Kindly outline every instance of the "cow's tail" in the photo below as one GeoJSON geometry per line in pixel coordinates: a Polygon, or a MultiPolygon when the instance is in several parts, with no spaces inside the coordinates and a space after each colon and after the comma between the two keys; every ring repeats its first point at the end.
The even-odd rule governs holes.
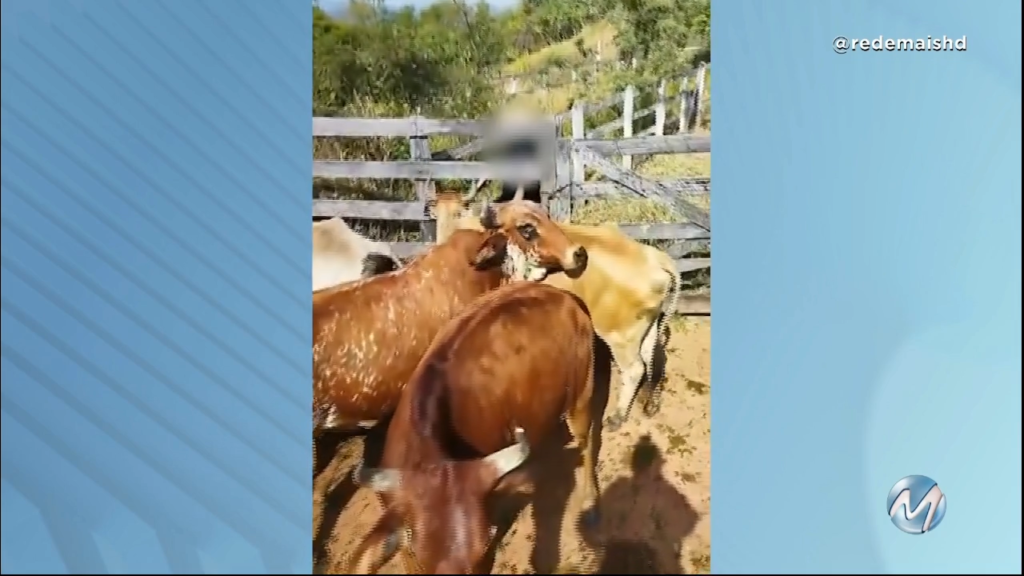
{"type": "Polygon", "coordinates": [[[661,310],[650,329],[655,332],[655,339],[647,353],[649,357],[644,359],[647,368],[646,373],[648,392],[648,400],[645,404],[652,407],[656,411],[660,405],[661,381],[664,376],[664,365],[660,370],[655,367],[659,349],[664,353],[668,337],[667,333],[669,320],[676,311],[680,297],[681,289],[681,281],[680,274],[674,260],[664,253],[659,251],[657,262],[659,268],[669,276],[669,282],[661,302],[661,310]]]}
{"type": "Polygon", "coordinates": [[[675,261],[662,251],[659,260],[659,266],[670,278],[670,283],[662,301],[661,313],[658,322],[658,342],[664,345],[666,338],[666,332],[669,318],[676,313],[681,294],[681,276],[675,261]]]}

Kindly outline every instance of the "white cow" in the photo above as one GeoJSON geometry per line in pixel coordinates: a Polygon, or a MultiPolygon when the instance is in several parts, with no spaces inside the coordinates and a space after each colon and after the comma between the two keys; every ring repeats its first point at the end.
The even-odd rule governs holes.
{"type": "Polygon", "coordinates": [[[312,223],[313,254],[312,267],[312,284],[315,291],[362,278],[394,270],[401,266],[388,244],[371,240],[362,236],[350,228],[341,218],[336,217],[312,223]]]}

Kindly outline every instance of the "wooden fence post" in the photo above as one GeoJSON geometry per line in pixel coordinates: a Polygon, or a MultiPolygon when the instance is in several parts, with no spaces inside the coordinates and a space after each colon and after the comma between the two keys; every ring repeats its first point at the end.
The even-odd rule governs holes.
{"type": "MultiPolygon", "coordinates": [[[[571,114],[572,132],[572,140],[580,140],[585,138],[585,115],[586,107],[585,103],[577,101],[573,106],[571,114]]],[[[582,160],[579,155],[572,152],[572,167],[571,180],[574,187],[585,180],[584,165],[582,160]]]]}
{"type": "Polygon", "coordinates": [[[679,97],[680,104],[679,115],[679,124],[677,133],[682,134],[686,133],[688,131],[689,123],[689,103],[690,95],[688,91],[688,76],[682,76],[679,97]]]}
{"type": "MultiPolygon", "coordinates": [[[[622,136],[624,139],[633,137],[633,132],[635,89],[633,85],[630,85],[625,88],[623,95],[623,132],[622,136]]],[[[632,156],[626,155],[622,155],[622,167],[628,170],[632,170],[632,156]]]]}
{"type": "Polygon", "coordinates": [[[569,191],[560,186],[561,172],[567,168],[559,165],[559,156],[558,149],[560,125],[555,123],[550,118],[532,129],[533,136],[536,140],[536,161],[543,164],[543,178],[541,182],[541,198],[551,218],[557,221],[568,221],[570,217],[571,204],[569,198],[569,191]]]}
{"type": "MultiPolygon", "coordinates": [[[[575,202],[578,196],[578,186],[585,181],[585,166],[581,157],[577,154],[575,145],[571,142],[565,142],[561,154],[566,156],[565,162],[569,171],[567,186],[565,192],[569,197],[570,213],[576,209],[575,202]]],[[[586,104],[581,101],[575,101],[571,111],[572,140],[580,140],[585,138],[585,120],[586,104]]]]}
{"type": "Polygon", "coordinates": [[[654,129],[656,135],[661,136],[665,135],[666,111],[666,80],[662,78],[659,82],[657,89],[657,98],[655,110],[655,124],[654,129]]]}
{"type": "MultiPolygon", "coordinates": [[[[429,135],[421,134],[417,128],[416,133],[409,138],[411,160],[431,160],[429,135]]],[[[433,197],[435,193],[433,180],[414,180],[414,186],[417,200],[422,203],[433,197]]],[[[436,240],[436,222],[432,220],[426,220],[420,223],[420,229],[421,241],[431,243],[436,240]]]]}

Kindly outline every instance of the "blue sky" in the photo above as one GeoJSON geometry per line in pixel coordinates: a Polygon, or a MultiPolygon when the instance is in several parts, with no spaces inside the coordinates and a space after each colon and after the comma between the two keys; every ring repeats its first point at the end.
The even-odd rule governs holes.
{"type": "MultiPolygon", "coordinates": [[[[435,0],[385,0],[385,5],[392,7],[398,7],[410,4],[419,7],[423,7],[432,4],[435,0]]],[[[335,12],[337,8],[341,7],[347,4],[349,0],[320,0],[320,6],[329,13],[335,12]]],[[[488,3],[495,8],[505,8],[514,5],[517,0],[488,0],[488,3]]],[[[475,4],[475,0],[471,1],[475,4]]]]}

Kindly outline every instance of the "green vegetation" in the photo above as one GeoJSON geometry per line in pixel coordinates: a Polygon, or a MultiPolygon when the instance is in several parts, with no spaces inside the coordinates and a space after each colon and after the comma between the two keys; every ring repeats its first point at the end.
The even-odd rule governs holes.
{"type": "MultiPolygon", "coordinates": [[[[594,61],[597,44],[603,44],[604,62],[636,59],[637,67],[619,71],[599,71],[603,85],[616,86],[677,74],[697,59],[709,60],[709,0],[523,0],[513,9],[495,13],[484,1],[471,6],[462,0],[441,0],[422,10],[385,8],[379,0],[351,0],[342,15],[334,17],[313,6],[313,114],[318,115],[409,115],[417,112],[434,117],[480,117],[505,102],[500,75],[514,73],[528,77],[549,76],[579,68],[581,64],[594,61]]],[[[324,147],[322,152],[368,152],[372,150],[332,150],[324,147]]]]}
{"type": "MultiPolygon", "coordinates": [[[[544,87],[566,80],[562,86],[537,90],[520,98],[543,100],[536,106],[549,113],[567,110],[575,98],[597,99],[629,83],[642,84],[656,78],[678,75],[696,62],[710,60],[709,34],[710,0],[521,0],[512,10],[494,11],[485,3],[469,4],[461,0],[441,0],[425,9],[387,9],[377,0],[352,0],[342,14],[333,17],[313,6],[313,114],[321,116],[406,116],[418,113],[426,116],[450,118],[478,118],[508,103],[502,78],[513,73],[522,79],[521,86],[544,87]],[[613,62],[636,59],[636,67],[619,70],[613,62]],[[600,46],[602,60],[597,64],[596,53],[600,46]],[[576,70],[577,83],[567,82],[576,70]]],[[[315,158],[388,160],[408,157],[408,144],[402,139],[318,139],[314,144],[315,158]]],[[[574,220],[581,222],[654,222],[674,219],[662,205],[641,201],[605,201],[586,205],[574,220]]],[[[315,197],[411,199],[411,183],[402,181],[315,181],[315,197]]],[[[710,175],[708,155],[657,156],[636,166],[639,173],[664,176],[710,175]]],[[[415,240],[417,227],[390,222],[361,227],[363,231],[393,240],[415,240]]],[[[444,149],[460,143],[447,135],[431,141],[432,150],[444,149]]],[[[620,112],[612,110],[588,119],[588,123],[607,122],[620,112]]],[[[440,188],[461,188],[465,182],[438,182],[440,188]]],[[[639,100],[638,109],[652,102],[639,100]]]]}

